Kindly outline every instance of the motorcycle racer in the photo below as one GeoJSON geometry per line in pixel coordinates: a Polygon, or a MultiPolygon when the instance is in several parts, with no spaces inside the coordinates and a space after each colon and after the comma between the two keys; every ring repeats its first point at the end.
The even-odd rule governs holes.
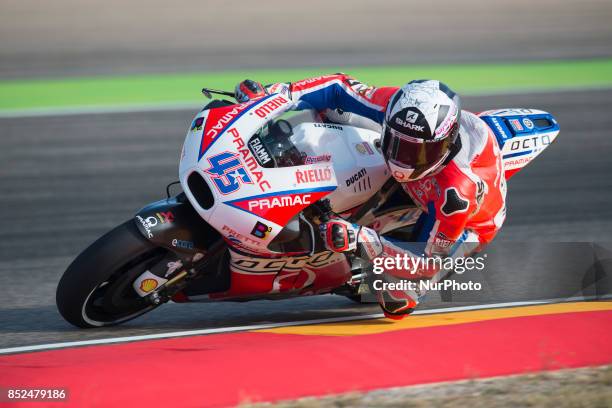
{"type": "MultiPolygon", "coordinates": [[[[279,83],[264,87],[255,81],[245,80],[237,86],[235,92],[237,100],[244,102],[271,93],[280,93],[291,99],[300,108],[313,108],[323,113],[330,121],[350,123],[366,119],[379,126],[382,138],[380,149],[392,175],[423,212],[414,229],[412,241],[420,244],[418,251],[411,247],[411,256],[441,257],[466,256],[481,249],[492,241],[505,219],[506,182],[504,177],[500,151],[494,136],[485,123],[473,113],[462,110],[459,96],[443,83],[433,80],[414,80],[401,87],[374,87],[366,85],[344,74],[335,74],[306,79],[293,83],[279,83]]],[[[375,231],[337,218],[321,224],[321,233],[327,249],[336,252],[356,252],[358,256],[370,260],[380,256],[392,256],[409,252],[396,243],[378,235],[375,231]]],[[[416,292],[383,290],[375,292],[386,316],[399,319],[414,309],[420,296],[416,292]]],[[[392,283],[402,279],[440,279],[441,271],[430,268],[422,268],[409,274],[405,270],[388,269],[382,279],[392,283]]]]}

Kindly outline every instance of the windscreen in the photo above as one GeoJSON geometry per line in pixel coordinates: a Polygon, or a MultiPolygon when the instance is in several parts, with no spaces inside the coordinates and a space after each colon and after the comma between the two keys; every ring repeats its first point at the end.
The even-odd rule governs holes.
{"type": "Polygon", "coordinates": [[[304,165],[306,154],[298,150],[292,141],[293,131],[295,127],[302,123],[308,123],[321,122],[320,116],[315,110],[289,110],[277,118],[269,121],[249,140],[249,147],[257,157],[259,162],[265,167],[290,167],[304,165]]]}

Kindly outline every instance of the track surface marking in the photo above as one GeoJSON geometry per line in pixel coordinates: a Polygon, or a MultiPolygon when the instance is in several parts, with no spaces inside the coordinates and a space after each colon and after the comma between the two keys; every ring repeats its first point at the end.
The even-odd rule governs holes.
{"type": "MultiPolygon", "coordinates": [[[[397,330],[354,336],[304,335],[261,332],[245,332],[47,351],[0,357],[0,370],[4,387],[64,387],[70,390],[70,406],[164,405],[199,406],[225,406],[247,401],[270,401],[359,390],[363,391],[397,386],[497,376],[556,369],[608,364],[612,361],[612,310],[605,310],[533,315],[527,307],[527,316],[397,330]]],[[[386,325],[382,320],[370,323],[386,325]]]]}
{"type": "Polygon", "coordinates": [[[566,303],[532,306],[508,308],[490,309],[452,312],[411,316],[400,321],[393,321],[386,319],[380,319],[372,321],[354,321],[339,323],[333,323],[313,325],[302,325],[259,330],[261,332],[284,334],[343,336],[374,334],[400,330],[429,327],[435,327],[509,318],[565,313],[593,311],[605,311],[612,310],[612,302],[581,302],[579,303],[566,303]]]}

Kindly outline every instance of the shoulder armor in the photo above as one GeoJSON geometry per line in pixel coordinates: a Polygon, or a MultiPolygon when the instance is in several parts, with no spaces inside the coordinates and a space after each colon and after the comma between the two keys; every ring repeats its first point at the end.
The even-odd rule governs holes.
{"type": "Polygon", "coordinates": [[[454,187],[450,187],[445,190],[444,195],[444,201],[441,207],[441,210],[444,215],[449,216],[453,215],[453,214],[466,212],[468,210],[470,201],[466,198],[461,196],[458,190],[454,187]]]}

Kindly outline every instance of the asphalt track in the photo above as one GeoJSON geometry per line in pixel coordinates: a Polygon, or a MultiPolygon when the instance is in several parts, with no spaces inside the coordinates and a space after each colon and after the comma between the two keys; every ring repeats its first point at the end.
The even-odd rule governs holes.
{"type": "MultiPolygon", "coordinates": [[[[168,332],[172,331],[360,315],[379,312],[373,305],[358,306],[339,296],[327,296],[272,302],[167,305],[143,317],[119,327],[92,331],[75,330],[62,320],[54,304],[55,287],[63,271],[73,258],[92,241],[117,224],[131,217],[138,208],[163,196],[165,185],[176,179],[178,158],[185,129],[194,113],[190,111],[151,112],[0,119],[0,173],[2,220],[0,224],[0,287],[3,291],[0,305],[0,347],[168,332]]],[[[508,221],[492,247],[485,275],[459,277],[483,282],[484,290],[476,293],[431,294],[423,308],[583,296],[598,296],[610,293],[610,280],[612,213],[612,146],[611,129],[612,90],[584,92],[567,92],[465,98],[465,107],[474,111],[499,107],[533,107],[553,112],[561,125],[561,134],[557,142],[509,183],[508,221]],[[593,248],[592,241],[602,244],[593,248]]]]}
{"type": "Polygon", "coordinates": [[[73,75],[117,75],[131,73],[175,72],[235,69],[336,66],[398,64],[593,58],[611,56],[612,28],[610,21],[612,6],[608,0],[559,1],[555,0],[524,0],[407,2],[400,0],[377,2],[358,0],[288,2],[283,0],[268,0],[259,2],[199,0],[161,1],[133,0],[128,3],[120,0],[77,2],[70,0],[57,0],[49,7],[36,0],[3,0],[0,9],[0,78],[63,77],[73,75]]]}

